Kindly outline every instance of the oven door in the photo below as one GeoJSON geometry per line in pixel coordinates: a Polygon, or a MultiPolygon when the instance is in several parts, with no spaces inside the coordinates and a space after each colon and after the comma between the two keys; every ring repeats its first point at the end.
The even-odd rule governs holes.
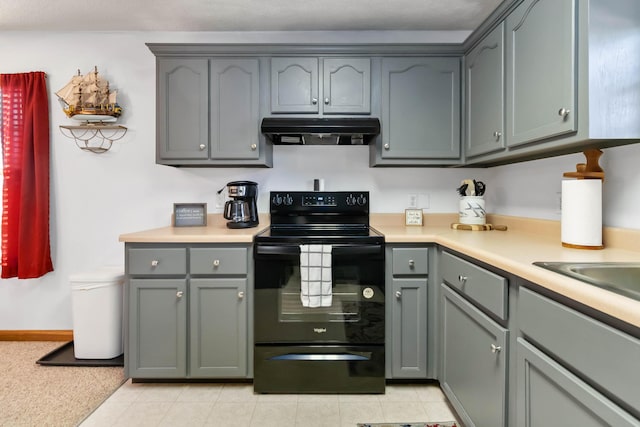
{"type": "Polygon", "coordinates": [[[384,344],[384,244],[340,244],[332,246],[332,302],[330,307],[306,307],[302,305],[301,294],[300,251],[299,244],[273,244],[257,243],[255,247],[255,305],[254,311],[255,327],[254,334],[256,344],[301,344],[318,342],[336,344],[384,344]]]}

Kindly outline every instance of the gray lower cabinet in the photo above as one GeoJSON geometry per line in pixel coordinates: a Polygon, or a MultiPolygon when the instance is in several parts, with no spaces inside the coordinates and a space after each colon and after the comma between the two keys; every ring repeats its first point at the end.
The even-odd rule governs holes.
{"type": "Polygon", "coordinates": [[[501,23],[465,56],[466,106],[465,156],[470,157],[505,149],[505,116],[504,95],[505,91],[504,68],[504,23],[501,23]]]}
{"type": "Polygon", "coordinates": [[[517,381],[518,385],[517,396],[518,427],[576,426],[585,427],[618,426],[639,426],[640,422],[587,384],[524,339],[519,337],[517,347],[517,381]]]}
{"type": "Polygon", "coordinates": [[[460,77],[461,60],[457,57],[384,57],[382,61],[381,137],[376,147],[375,156],[372,160],[372,165],[408,165],[457,164],[460,160],[461,86],[460,77]]]}
{"type": "Polygon", "coordinates": [[[604,426],[640,426],[640,339],[624,332],[542,295],[526,287],[520,287],[518,298],[518,322],[522,337],[518,339],[517,371],[518,427],[557,425],[604,426]]]}
{"type": "Polygon", "coordinates": [[[230,279],[208,278],[198,279],[190,280],[190,335],[190,373],[192,377],[243,377],[247,375],[248,336],[247,331],[247,279],[243,278],[230,279]]]}
{"type": "Polygon", "coordinates": [[[242,166],[271,166],[271,146],[266,144],[264,136],[260,133],[260,58],[157,58],[157,140],[156,163],[177,166],[237,165],[242,166]]]}
{"type": "Polygon", "coordinates": [[[465,426],[491,427],[504,427],[508,425],[508,372],[510,348],[508,322],[508,282],[506,278],[443,250],[439,260],[439,268],[442,281],[440,288],[441,368],[440,377],[442,389],[457,412],[465,426]]]}
{"type": "Polygon", "coordinates": [[[187,376],[187,309],[188,303],[187,292],[187,282],[185,278],[179,279],[129,279],[128,306],[129,306],[127,330],[128,334],[128,345],[126,349],[128,375],[133,378],[183,378],[187,376]]]}
{"type": "Polygon", "coordinates": [[[332,58],[306,57],[272,57],[271,62],[271,113],[335,114],[369,114],[371,110],[371,58],[359,58],[337,57],[332,58]]]}
{"type": "Polygon", "coordinates": [[[444,392],[459,415],[465,426],[489,426],[498,427],[507,425],[507,380],[508,330],[500,326],[445,284],[442,284],[441,318],[442,338],[442,361],[441,384],[444,392]]]}
{"type": "Polygon", "coordinates": [[[252,339],[250,324],[251,289],[252,273],[249,267],[251,260],[249,245],[187,245],[135,244],[127,243],[126,248],[126,267],[128,290],[126,294],[125,349],[125,369],[130,378],[248,378],[251,374],[249,363],[251,350],[249,343],[252,339]]]}
{"type": "Polygon", "coordinates": [[[386,293],[387,317],[387,343],[386,347],[387,369],[387,377],[397,379],[403,378],[424,379],[428,377],[427,367],[428,355],[428,281],[429,249],[416,247],[395,247],[387,249],[388,269],[390,275],[387,280],[392,286],[386,293]]]}

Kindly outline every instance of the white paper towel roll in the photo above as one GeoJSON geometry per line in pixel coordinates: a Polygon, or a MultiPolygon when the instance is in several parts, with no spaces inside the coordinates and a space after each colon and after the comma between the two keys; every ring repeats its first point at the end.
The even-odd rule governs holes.
{"type": "Polygon", "coordinates": [[[562,180],[562,188],[561,241],[566,246],[592,248],[602,248],[602,179],[578,179],[576,180],[562,180]]]}

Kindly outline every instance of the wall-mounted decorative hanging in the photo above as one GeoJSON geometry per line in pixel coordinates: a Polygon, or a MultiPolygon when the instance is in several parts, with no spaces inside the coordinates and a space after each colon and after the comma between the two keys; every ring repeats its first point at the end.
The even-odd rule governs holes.
{"type": "Polygon", "coordinates": [[[103,153],[109,150],[113,142],[122,138],[127,133],[127,128],[123,126],[114,124],[123,111],[117,103],[117,91],[110,89],[108,81],[100,76],[96,66],[94,70],[83,76],[80,71],[61,89],[55,93],[58,97],[64,111],[67,116],[81,123],[74,125],[60,125],[61,132],[66,136],[74,140],[79,148],[96,153],[103,153]]]}

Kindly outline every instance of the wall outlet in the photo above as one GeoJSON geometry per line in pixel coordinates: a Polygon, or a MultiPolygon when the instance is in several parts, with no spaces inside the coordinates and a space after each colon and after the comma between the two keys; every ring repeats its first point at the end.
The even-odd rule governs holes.
{"type": "Polygon", "coordinates": [[[423,209],[428,209],[430,206],[430,195],[427,193],[420,193],[418,196],[418,207],[422,208],[423,209]]]}
{"type": "Polygon", "coordinates": [[[418,194],[416,193],[409,193],[408,196],[407,203],[407,207],[410,208],[417,208],[418,206],[418,194]]]}
{"type": "Polygon", "coordinates": [[[226,193],[222,192],[220,193],[216,193],[215,200],[215,207],[217,211],[222,211],[223,208],[225,203],[225,194],[226,193]]]}

